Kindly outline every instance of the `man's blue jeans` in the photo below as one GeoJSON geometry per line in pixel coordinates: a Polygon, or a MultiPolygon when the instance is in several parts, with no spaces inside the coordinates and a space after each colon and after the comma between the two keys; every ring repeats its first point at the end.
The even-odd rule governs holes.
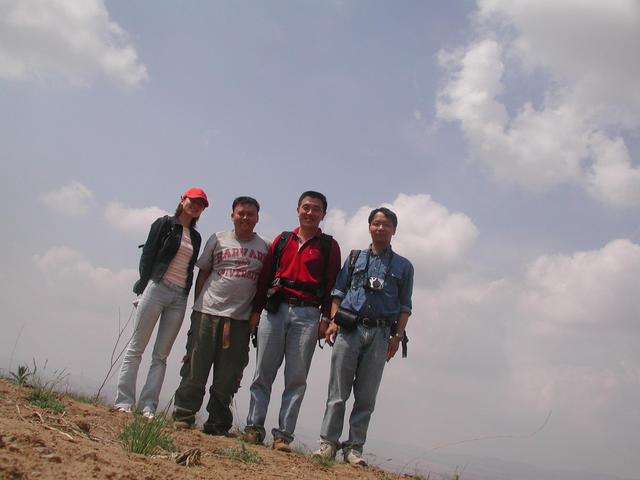
{"type": "Polygon", "coordinates": [[[265,435],[264,425],[274,380],[283,360],[285,361],[284,376],[285,387],[283,392],[279,416],[279,427],[272,430],[273,438],[281,438],[289,442],[293,441],[293,436],[300,408],[306,389],[306,382],[317,340],[320,313],[317,307],[299,307],[283,302],[276,313],[269,313],[260,322],[257,335],[258,342],[256,368],[250,391],[250,403],[247,421],[247,429],[256,429],[263,440],[265,435]]]}
{"type": "Polygon", "coordinates": [[[376,398],[386,361],[390,331],[389,327],[366,328],[360,324],[354,332],[339,331],[333,346],[327,404],[321,430],[321,439],[339,447],[343,427],[346,402],[353,387],[354,397],[354,404],[349,420],[349,439],[341,445],[344,451],[352,449],[362,453],[371,416],[374,410],[376,398]]]}
{"type": "Polygon", "coordinates": [[[118,389],[115,407],[132,408],[135,404],[137,375],[142,355],[151,337],[156,324],[159,318],[159,324],[152,355],[152,359],[148,375],[140,396],[138,407],[140,411],[155,412],[158,406],[159,396],[165,375],[167,358],[182,325],[187,303],[187,295],[182,288],[167,283],[163,281],[158,282],[150,281],[144,291],[136,312],[134,332],[123,360],[118,380],[118,389]]]}

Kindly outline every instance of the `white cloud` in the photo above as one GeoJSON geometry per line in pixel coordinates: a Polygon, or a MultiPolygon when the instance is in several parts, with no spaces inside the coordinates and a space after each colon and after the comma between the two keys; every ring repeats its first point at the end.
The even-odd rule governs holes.
{"type": "MultiPolygon", "coordinates": [[[[524,442],[499,443],[480,442],[471,450],[491,453],[497,446],[503,455],[510,450],[529,461],[549,459],[550,452],[571,440],[572,448],[562,450],[566,460],[577,461],[587,452],[599,451],[603,444],[626,451],[626,441],[635,437],[640,426],[640,411],[633,401],[640,393],[640,355],[635,340],[640,332],[638,317],[640,310],[640,245],[619,238],[598,249],[565,255],[549,254],[540,256],[526,270],[522,278],[483,279],[469,272],[450,275],[437,287],[415,289],[414,313],[409,322],[410,362],[397,362],[388,366],[395,372],[387,378],[381,395],[391,397],[393,391],[402,391],[402,397],[424,399],[433,414],[406,422],[407,435],[416,437],[426,446],[490,434],[527,433],[540,426],[549,412],[553,412],[548,425],[541,434],[524,442]]],[[[595,461],[583,463],[587,469],[616,469],[614,464],[601,464],[595,461]]]]}
{"type": "Polygon", "coordinates": [[[640,167],[634,165],[621,133],[640,126],[640,95],[634,80],[640,73],[640,58],[627,46],[640,44],[640,7],[633,1],[607,2],[533,2],[479,1],[478,37],[464,48],[439,54],[439,60],[447,75],[437,99],[437,117],[459,122],[469,144],[471,156],[486,166],[497,180],[511,182],[535,191],[542,191],[561,184],[576,185],[583,188],[596,199],[615,207],[640,205],[640,167]],[[510,115],[507,106],[505,79],[527,77],[541,71],[545,79],[544,98],[538,107],[531,98],[510,115]]]}
{"type": "Polygon", "coordinates": [[[70,216],[81,216],[86,215],[89,211],[94,198],[94,193],[81,183],[73,180],[71,183],[60,188],[60,189],[45,193],[41,197],[41,201],[49,208],[62,214],[70,216]]]}
{"type": "Polygon", "coordinates": [[[74,84],[85,84],[97,76],[105,76],[128,86],[137,86],[147,79],[146,67],[139,62],[136,50],[121,27],[110,19],[103,0],[1,0],[0,5],[0,78],[15,79],[41,79],[49,77],[61,77],[74,84]]]}
{"type": "Polygon", "coordinates": [[[107,268],[94,266],[80,251],[67,247],[52,247],[42,255],[33,256],[33,262],[51,285],[56,285],[63,281],[68,291],[78,293],[78,287],[83,286],[82,289],[97,290],[104,294],[110,291],[119,291],[125,284],[129,288],[137,278],[137,272],[133,269],[128,269],[116,271],[107,268]]]}
{"type": "MultiPolygon", "coordinates": [[[[411,196],[400,193],[393,203],[383,204],[398,215],[398,230],[392,241],[394,250],[410,259],[416,269],[416,278],[420,281],[441,281],[447,273],[459,264],[475,241],[478,231],[469,218],[461,213],[451,213],[443,206],[433,201],[429,195],[420,194],[411,196]]],[[[339,209],[331,210],[325,220],[326,229],[339,239],[344,258],[350,250],[356,248],[365,248],[371,241],[367,225],[368,214],[374,207],[362,206],[351,218],[347,218],[347,214],[339,209]]]]}
{"type": "Polygon", "coordinates": [[[539,332],[553,332],[571,325],[580,325],[580,329],[590,326],[600,326],[607,329],[632,327],[637,322],[640,309],[640,246],[626,240],[614,240],[600,250],[582,252],[578,252],[571,256],[559,255],[544,255],[535,260],[528,270],[526,278],[525,291],[522,297],[521,311],[526,313],[534,329],[539,332]]]}
{"type": "Polygon", "coordinates": [[[119,202],[110,202],[105,209],[105,217],[109,224],[118,230],[137,238],[146,237],[151,223],[159,217],[169,213],[155,206],[136,209],[126,207],[119,202]]]}

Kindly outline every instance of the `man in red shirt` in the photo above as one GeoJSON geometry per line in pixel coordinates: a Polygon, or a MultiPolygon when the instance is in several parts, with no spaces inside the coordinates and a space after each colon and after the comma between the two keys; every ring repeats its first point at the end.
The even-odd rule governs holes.
{"type": "Polygon", "coordinates": [[[272,430],[274,450],[289,451],[299,411],[306,389],[306,381],[315,348],[316,339],[323,337],[329,322],[331,299],[329,294],[341,265],[340,248],[334,239],[322,233],[319,226],[326,213],[327,205],[326,197],[319,192],[306,191],[299,198],[297,210],[300,225],[290,233],[284,232],[275,238],[265,259],[253,304],[250,325],[257,325],[257,338],[258,342],[256,370],[250,390],[250,403],[244,439],[253,443],[261,443],[266,435],[264,426],[273,383],[284,358],[285,364],[284,378],[285,384],[279,416],[279,427],[272,430]],[[267,316],[259,323],[262,308],[267,308],[267,316]],[[287,240],[283,246],[280,240],[283,234],[287,240]],[[277,253],[281,246],[281,255],[278,262],[277,253]]]}

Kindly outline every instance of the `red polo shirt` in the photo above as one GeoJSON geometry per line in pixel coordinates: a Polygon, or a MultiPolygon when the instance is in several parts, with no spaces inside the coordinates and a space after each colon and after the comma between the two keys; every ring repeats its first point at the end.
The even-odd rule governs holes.
{"type": "MultiPolygon", "coordinates": [[[[306,282],[318,284],[321,280],[325,261],[321,253],[319,241],[321,230],[317,230],[316,235],[303,244],[300,244],[300,239],[297,235],[300,227],[296,227],[284,247],[277,271],[275,276],[286,278],[293,281],[306,282]]],[[[327,266],[326,279],[323,298],[319,298],[313,293],[282,286],[276,287],[284,290],[286,297],[295,296],[302,300],[321,303],[322,314],[326,316],[330,315],[331,298],[330,293],[341,266],[341,255],[338,243],[333,238],[327,266]]],[[[282,235],[278,235],[273,241],[264,261],[262,271],[258,280],[257,291],[253,301],[253,312],[262,312],[266,302],[266,294],[273,280],[272,268],[275,247],[282,235]]]]}

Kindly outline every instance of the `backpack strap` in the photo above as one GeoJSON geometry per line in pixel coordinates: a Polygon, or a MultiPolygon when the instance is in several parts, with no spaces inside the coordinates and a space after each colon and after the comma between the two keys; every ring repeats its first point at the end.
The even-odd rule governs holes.
{"type": "Polygon", "coordinates": [[[317,296],[320,298],[324,297],[324,294],[326,289],[327,273],[329,261],[333,238],[332,236],[324,233],[321,233],[319,240],[319,245],[321,254],[324,260],[322,275],[318,284],[317,292],[317,296]]]}
{"type": "Polygon", "coordinates": [[[287,231],[282,232],[278,241],[275,246],[274,251],[274,255],[272,265],[272,278],[274,278],[280,262],[283,252],[285,246],[293,234],[293,232],[287,231]]]}
{"type": "Polygon", "coordinates": [[[347,283],[347,287],[351,287],[353,273],[354,271],[356,262],[361,252],[361,250],[355,249],[350,251],[349,257],[348,270],[347,283]]]}

